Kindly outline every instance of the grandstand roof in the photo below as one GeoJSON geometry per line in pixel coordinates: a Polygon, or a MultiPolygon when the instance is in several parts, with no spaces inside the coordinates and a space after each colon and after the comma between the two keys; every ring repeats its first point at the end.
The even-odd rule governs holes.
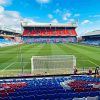
{"type": "Polygon", "coordinates": [[[75,27],[76,28],[77,27],[77,23],[32,23],[26,22],[22,22],[22,26],[25,27],[75,27]]]}
{"type": "Polygon", "coordinates": [[[22,33],[22,31],[16,30],[6,27],[2,26],[1,28],[0,26],[0,30],[9,32],[16,33],[22,33]]]}
{"type": "Polygon", "coordinates": [[[100,30],[93,30],[95,31],[88,32],[84,34],[84,36],[88,36],[95,35],[100,35],[100,30]]]}

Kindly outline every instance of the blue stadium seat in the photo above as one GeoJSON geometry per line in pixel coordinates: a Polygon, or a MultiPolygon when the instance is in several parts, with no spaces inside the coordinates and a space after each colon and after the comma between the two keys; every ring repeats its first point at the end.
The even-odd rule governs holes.
{"type": "MultiPolygon", "coordinates": [[[[91,97],[100,96],[100,89],[93,91],[92,92],[92,87],[90,83],[96,83],[94,82],[100,83],[100,79],[91,77],[89,76],[71,76],[67,78],[63,77],[51,77],[50,79],[48,78],[40,78],[42,79],[36,78],[28,80],[26,79],[21,80],[17,80],[15,79],[10,81],[9,79],[8,83],[6,80],[2,80],[2,82],[0,79],[1,84],[6,83],[6,85],[10,83],[10,84],[15,82],[16,83],[21,82],[19,83],[24,82],[26,82],[23,84],[27,84],[22,86],[24,87],[18,87],[18,88],[14,90],[16,91],[10,90],[0,90],[1,91],[3,92],[3,96],[0,92],[1,96],[0,94],[0,100],[4,99],[5,100],[12,98],[12,100],[22,100],[24,97],[24,100],[28,100],[28,99],[32,100],[34,97],[34,100],[38,100],[42,99],[47,100],[45,99],[52,100],[54,99],[59,100],[72,100],[72,98],[83,98],[83,97],[87,98],[88,96],[91,97]],[[60,82],[63,82],[69,80],[67,81],[71,80],[75,80],[74,81],[72,85],[73,85],[74,83],[75,87],[70,89],[71,90],[64,90],[62,86],[61,87],[60,82]],[[74,90],[76,89],[80,89],[83,87],[79,88],[79,86],[84,86],[82,91],[80,92],[74,90]],[[88,90],[90,89],[90,91],[86,91],[88,90]],[[89,82],[89,86],[88,84],[89,82]]],[[[14,86],[13,88],[15,88],[14,86]]]]}

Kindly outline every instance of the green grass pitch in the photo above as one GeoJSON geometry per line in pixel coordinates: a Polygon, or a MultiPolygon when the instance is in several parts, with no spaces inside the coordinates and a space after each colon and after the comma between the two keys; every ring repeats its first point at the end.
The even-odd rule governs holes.
{"type": "Polygon", "coordinates": [[[90,68],[95,68],[95,67],[100,65],[100,47],[96,47],[83,45],[77,44],[22,44],[24,45],[20,45],[8,47],[0,48],[0,72],[1,76],[3,74],[9,74],[13,73],[11,74],[21,73],[22,66],[24,67],[24,71],[25,73],[29,73],[31,70],[31,57],[35,55],[72,55],[76,56],[77,60],[77,67],[80,68],[87,68],[92,67],[90,68]]]}

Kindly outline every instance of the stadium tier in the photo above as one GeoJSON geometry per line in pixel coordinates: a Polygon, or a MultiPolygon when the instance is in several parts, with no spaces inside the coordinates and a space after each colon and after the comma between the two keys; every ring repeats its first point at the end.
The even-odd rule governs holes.
{"type": "Polygon", "coordinates": [[[96,78],[89,76],[85,75],[83,76],[65,76],[43,77],[28,78],[10,79],[0,79],[0,100],[100,100],[100,78],[96,78]]]}
{"type": "Polygon", "coordinates": [[[82,37],[83,41],[80,43],[86,44],[98,46],[100,46],[100,30],[95,31],[91,32],[90,32],[83,36],[82,37]]]}
{"type": "Polygon", "coordinates": [[[24,30],[23,33],[23,39],[25,43],[64,43],[73,42],[77,42],[77,37],[76,39],[77,34],[75,30],[76,26],[60,25],[59,26],[55,25],[52,26],[51,24],[49,25],[45,24],[43,25],[37,25],[39,26],[33,25],[23,25],[24,30]]]}
{"type": "Polygon", "coordinates": [[[21,39],[21,35],[20,34],[10,30],[6,29],[0,29],[0,47],[10,46],[18,44],[22,42],[21,39]]]}
{"type": "Polygon", "coordinates": [[[2,37],[0,37],[0,47],[3,47],[15,45],[20,44],[17,42],[6,39],[2,37]]]}

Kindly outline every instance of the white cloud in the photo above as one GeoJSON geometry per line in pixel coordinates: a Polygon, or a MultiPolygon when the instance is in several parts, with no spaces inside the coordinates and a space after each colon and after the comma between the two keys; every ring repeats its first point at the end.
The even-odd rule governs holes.
{"type": "Polygon", "coordinates": [[[82,25],[87,24],[92,22],[89,20],[85,20],[81,23],[82,25]]]}
{"type": "Polygon", "coordinates": [[[59,10],[61,9],[57,9],[53,12],[58,13],[62,12],[59,10]]]}
{"type": "Polygon", "coordinates": [[[81,15],[77,13],[78,14],[73,15],[76,17],[79,17],[81,15]]]}
{"type": "Polygon", "coordinates": [[[58,20],[56,19],[54,19],[50,22],[54,23],[58,23],[58,20]]]}
{"type": "Polygon", "coordinates": [[[75,22],[75,19],[69,19],[70,22],[75,22]]]}
{"type": "Polygon", "coordinates": [[[23,18],[20,14],[19,12],[15,11],[9,11],[4,9],[4,7],[0,6],[0,27],[7,27],[7,28],[21,31],[21,21],[23,21],[31,23],[38,23],[33,20],[29,18],[23,18]]]}
{"type": "Polygon", "coordinates": [[[49,0],[35,0],[39,3],[49,3],[51,1],[49,0]]]}
{"type": "Polygon", "coordinates": [[[1,5],[0,8],[0,13],[4,12],[4,9],[1,5]]]}
{"type": "Polygon", "coordinates": [[[7,16],[10,18],[16,18],[16,19],[21,17],[19,13],[20,12],[14,11],[6,11],[3,13],[6,17],[7,16]]]}
{"type": "Polygon", "coordinates": [[[18,29],[19,28],[20,30],[20,19],[22,18],[18,12],[16,11],[11,11],[5,10],[1,5],[0,7],[0,25],[1,27],[5,26],[10,28],[14,28],[18,29]]]}
{"type": "Polygon", "coordinates": [[[71,15],[71,13],[65,13],[63,16],[63,20],[66,20],[64,21],[68,20],[68,19],[71,15]]]}
{"type": "Polygon", "coordinates": [[[12,3],[11,2],[11,0],[0,0],[0,5],[4,5],[12,3]]]}
{"type": "Polygon", "coordinates": [[[29,18],[25,18],[22,20],[22,22],[31,23],[31,24],[38,23],[33,20],[29,18]]]}
{"type": "Polygon", "coordinates": [[[53,15],[52,14],[48,14],[48,16],[51,20],[53,17],[53,15]]]}

